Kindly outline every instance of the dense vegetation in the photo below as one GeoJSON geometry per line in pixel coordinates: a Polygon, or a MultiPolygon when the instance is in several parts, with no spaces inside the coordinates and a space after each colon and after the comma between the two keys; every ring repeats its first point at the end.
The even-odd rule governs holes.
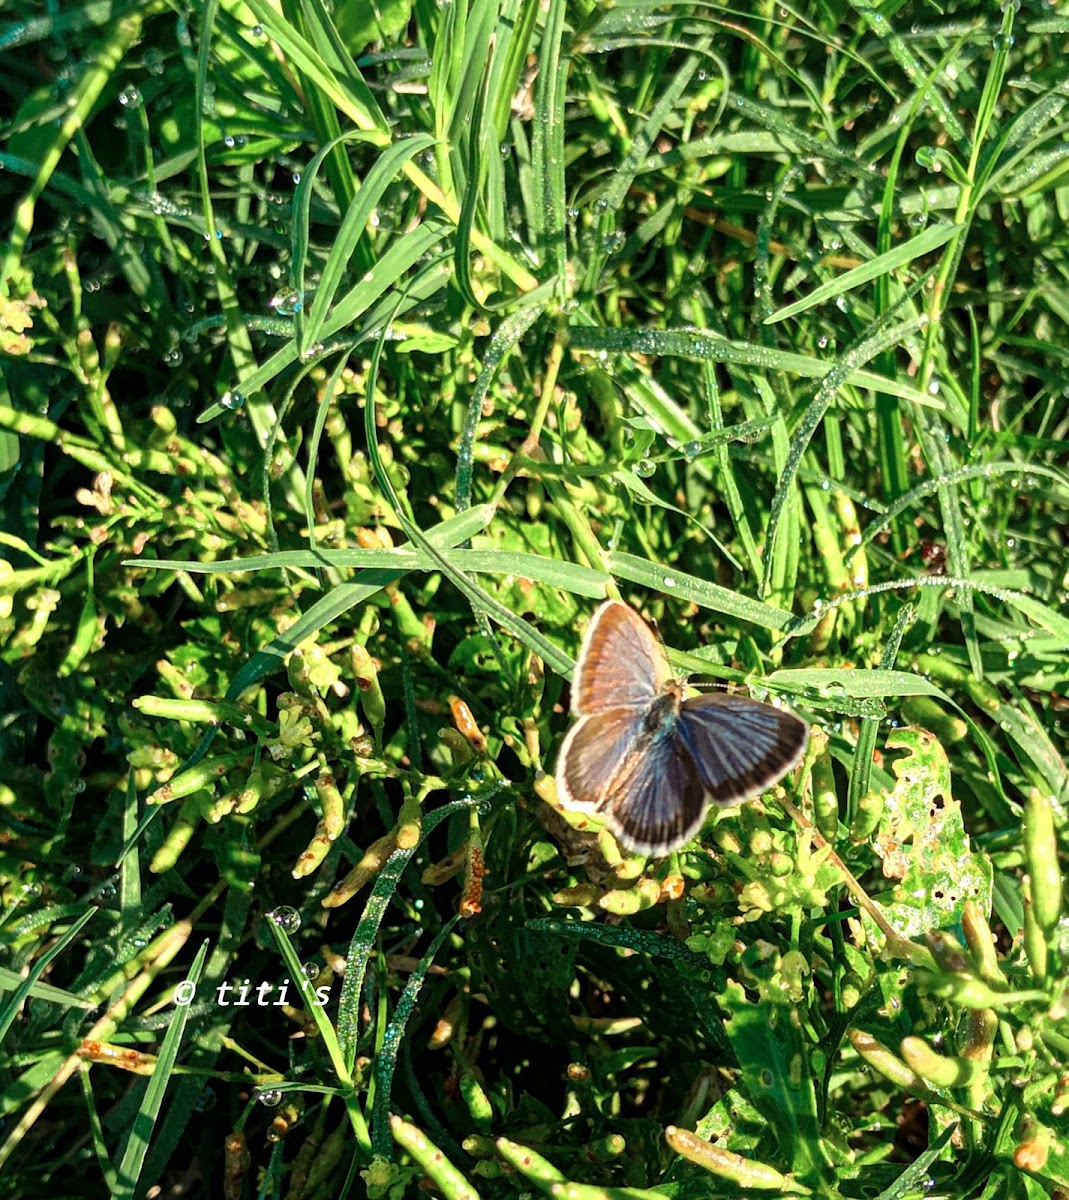
{"type": "Polygon", "coordinates": [[[1069,319],[1069,22],[1054,6],[838,2],[741,6],[394,0],[167,3],[156,0],[13,1],[2,17],[4,267],[0,273],[0,864],[3,872],[0,1193],[12,1196],[280,1196],[617,1197],[1064,1197],[1069,1189],[1069,936],[1059,863],[1067,838],[1069,319]],[[787,703],[814,725],[804,764],[761,800],[712,814],[695,842],[660,861],[625,857],[595,819],[559,810],[551,771],[568,723],[568,681],[586,619],[604,595],[621,595],[655,622],[678,670],[787,703]]]}

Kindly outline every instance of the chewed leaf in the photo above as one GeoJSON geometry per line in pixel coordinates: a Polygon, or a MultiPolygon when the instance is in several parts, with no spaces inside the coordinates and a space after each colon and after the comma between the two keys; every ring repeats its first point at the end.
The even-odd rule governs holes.
{"type": "Polygon", "coordinates": [[[949,764],[942,746],[927,730],[908,728],[897,731],[887,742],[889,748],[906,750],[908,754],[891,765],[898,781],[889,795],[875,840],[875,849],[882,859],[884,876],[898,881],[890,893],[877,898],[888,920],[904,937],[914,937],[929,930],[944,929],[959,923],[965,902],[973,898],[983,911],[990,911],[993,872],[988,858],[973,851],[962,821],[960,806],[952,794],[949,764]]]}

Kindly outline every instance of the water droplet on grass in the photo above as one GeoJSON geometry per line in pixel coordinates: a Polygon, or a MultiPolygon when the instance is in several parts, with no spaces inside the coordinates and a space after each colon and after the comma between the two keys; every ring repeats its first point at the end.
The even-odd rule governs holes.
{"type": "Polygon", "coordinates": [[[280,906],[267,913],[268,918],[274,925],[287,934],[292,934],[298,931],[301,925],[301,916],[297,910],[289,906],[280,906]]]}

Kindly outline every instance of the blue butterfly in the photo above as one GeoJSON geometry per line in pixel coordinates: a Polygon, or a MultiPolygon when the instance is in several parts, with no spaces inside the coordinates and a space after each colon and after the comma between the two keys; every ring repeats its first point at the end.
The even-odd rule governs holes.
{"type": "Polygon", "coordinates": [[[572,712],[577,719],[563,742],[556,768],[557,791],[564,808],[597,812],[624,847],[635,853],[661,857],[687,843],[699,829],[710,804],[733,805],[768,790],[801,759],[808,739],[808,724],[791,712],[739,695],[714,692],[684,699],[684,681],[675,676],[661,647],[644,620],[628,604],[610,599],[597,609],[586,632],[573,679],[572,712]]]}

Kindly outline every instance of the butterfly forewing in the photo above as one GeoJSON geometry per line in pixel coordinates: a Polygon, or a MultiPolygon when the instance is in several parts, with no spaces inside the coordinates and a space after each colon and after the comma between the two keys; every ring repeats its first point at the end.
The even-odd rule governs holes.
{"type": "Polygon", "coordinates": [[[568,734],[561,749],[556,775],[563,802],[573,807],[598,808],[615,777],[621,774],[632,754],[641,729],[642,717],[633,709],[611,709],[581,716],[568,734]]]}
{"type": "Polygon", "coordinates": [[[801,758],[808,736],[807,724],[790,712],[739,695],[707,694],[684,701],[676,727],[677,736],[689,751],[711,800],[719,804],[728,805],[759,794],[772,786],[801,758]]]}
{"type": "Polygon", "coordinates": [[[644,621],[627,605],[619,601],[607,601],[595,613],[586,633],[573,680],[572,711],[577,715],[621,708],[643,709],[649,706],[673,675],[661,647],[644,621]]]}

